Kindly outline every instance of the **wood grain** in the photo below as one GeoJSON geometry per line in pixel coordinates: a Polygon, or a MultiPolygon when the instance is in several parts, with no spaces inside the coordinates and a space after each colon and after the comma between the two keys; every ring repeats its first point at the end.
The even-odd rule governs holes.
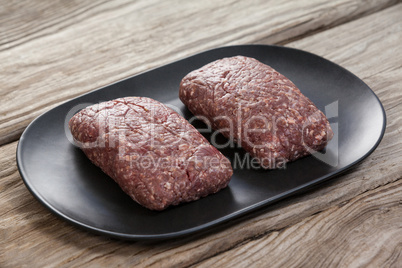
{"type": "MultiPolygon", "coordinates": [[[[401,262],[402,236],[400,219],[402,215],[401,203],[402,145],[401,135],[402,131],[402,93],[400,86],[402,66],[400,41],[402,36],[400,18],[402,3],[388,9],[297,41],[287,45],[313,52],[335,61],[361,77],[372,88],[382,101],[387,113],[387,129],[383,140],[377,149],[363,162],[345,174],[308,193],[287,199],[259,211],[250,218],[245,218],[222,226],[210,233],[169,241],[155,243],[117,241],[82,231],[54,217],[33,198],[23,184],[16,168],[15,159],[16,141],[0,147],[0,193],[0,267],[21,267],[33,264],[37,267],[55,266],[60,267],[85,267],[148,266],[153,267],[204,266],[232,266],[241,267],[255,265],[323,267],[346,266],[353,267],[371,265],[375,267],[396,266],[401,262]]],[[[48,107],[44,101],[44,110],[48,107]]],[[[38,107],[30,107],[34,111],[38,107]]]]}
{"type": "Polygon", "coordinates": [[[218,46],[259,42],[276,43],[331,27],[385,8],[400,1],[396,0],[375,1],[377,0],[359,1],[346,0],[326,1],[321,0],[285,2],[257,0],[251,1],[205,1],[199,2],[179,0],[173,1],[88,1],[2,1],[0,17],[0,77],[2,104],[0,108],[0,145],[16,140],[30,121],[43,112],[73,97],[157,66],[218,46]]]}
{"type": "Polygon", "coordinates": [[[391,266],[398,267],[402,262],[402,224],[400,220],[402,216],[402,180],[397,181],[364,193],[352,199],[306,218],[296,224],[284,229],[272,231],[266,235],[252,239],[233,249],[198,264],[197,267],[246,267],[251,265],[262,267],[269,263],[269,267],[365,267],[369,265],[373,267],[386,267],[391,266]],[[301,242],[305,246],[300,246],[301,242]]]}

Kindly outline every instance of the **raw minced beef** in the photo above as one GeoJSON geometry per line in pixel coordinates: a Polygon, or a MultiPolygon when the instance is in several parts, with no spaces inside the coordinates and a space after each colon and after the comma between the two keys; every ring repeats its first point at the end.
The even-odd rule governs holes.
{"type": "Polygon", "coordinates": [[[251,156],[255,157],[264,168],[276,168],[278,164],[292,161],[316,151],[322,150],[333,136],[329,122],[323,113],[287,78],[272,68],[252,58],[241,56],[236,56],[215,61],[189,73],[181,80],[179,95],[182,101],[194,115],[198,116],[214,129],[219,131],[225,136],[239,143],[251,156]]]}
{"type": "Polygon", "coordinates": [[[122,189],[134,200],[143,206],[153,210],[162,210],[171,205],[192,201],[216,192],[227,186],[233,172],[229,161],[215,148],[190,124],[181,116],[161,103],[152,99],[143,97],[126,97],[90,106],[82,110],[72,117],[69,123],[69,127],[76,142],[92,162],[117,182],[122,189]]]}

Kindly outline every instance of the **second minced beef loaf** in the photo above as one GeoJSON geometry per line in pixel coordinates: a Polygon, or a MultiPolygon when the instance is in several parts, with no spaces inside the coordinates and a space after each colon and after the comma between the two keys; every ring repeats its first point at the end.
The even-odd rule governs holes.
{"type": "Polygon", "coordinates": [[[153,210],[162,210],[169,206],[198,199],[207,195],[214,193],[227,186],[233,172],[229,161],[200,134],[194,127],[178,114],[158,101],[143,97],[126,97],[90,106],[82,110],[72,117],[68,124],[75,140],[90,160],[118,183],[121,188],[133,199],[143,206],[153,210]]]}
{"type": "Polygon", "coordinates": [[[277,168],[279,164],[294,160],[324,148],[333,135],[328,121],[324,114],[287,78],[272,68],[252,58],[241,56],[236,56],[215,61],[191,72],[182,79],[180,86],[180,98],[192,113],[202,119],[214,129],[220,131],[223,135],[236,141],[247,151],[258,160],[263,168],[277,168]]]}

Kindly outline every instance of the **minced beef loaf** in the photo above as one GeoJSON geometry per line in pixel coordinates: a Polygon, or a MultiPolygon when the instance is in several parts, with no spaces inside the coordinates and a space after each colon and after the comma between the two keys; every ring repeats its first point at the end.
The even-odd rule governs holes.
{"type": "Polygon", "coordinates": [[[153,210],[162,210],[171,205],[176,205],[182,202],[192,201],[216,192],[227,186],[233,172],[229,161],[215,148],[190,124],[182,117],[171,109],[159,102],[145,97],[126,97],[90,106],[82,110],[72,117],[69,123],[69,127],[76,142],[91,161],[117,182],[122,189],[133,199],[143,206],[153,210]]]}
{"type": "Polygon", "coordinates": [[[287,78],[272,68],[252,58],[241,56],[236,56],[215,61],[193,71],[184,77],[181,82],[179,96],[182,101],[194,115],[198,116],[214,129],[219,131],[225,136],[234,140],[238,143],[265,168],[276,168],[281,163],[292,161],[309,154],[313,151],[318,151],[324,148],[333,135],[329,122],[323,113],[287,78]]]}

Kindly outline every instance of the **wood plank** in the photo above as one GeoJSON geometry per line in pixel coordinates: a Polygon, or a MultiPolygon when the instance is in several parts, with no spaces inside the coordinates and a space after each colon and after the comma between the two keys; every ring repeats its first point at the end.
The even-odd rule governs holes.
{"type": "Polygon", "coordinates": [[[127,1],[116,1],[106,4],[106,1],[96,0],[68,1],[59,0],[49,1],[35,1],[24,0],[20,1],[4,1],[0,2],[0,10],[2,11],[0,17],[0,51],[6,50],[39,38],[49,35],[54,34],[63,29],[82,22],[98,13],[106,12],[118,7],[123,8],[127,1]]]}
{"type": "Polygon", "coordinates": [[[322,261],[324,265],[347,264],[355,266],[367,256],[381,265],[395,263],[400,260],[400,231],[401,225],[397,220],[401,215],[400,203],[402,146],[400,135],[402,131],[402,93],[399,89],[402,67],[402,48],[399,41],[402,37],[401,26],[396,23],[402,11],[402,4],[378,13],[288,45],[314,52],[336,61],[365,79],[368,84],[378,94],[386,109],[388,119],[386,135],[377,150],[359,165],[344,175],[308,193],[290,198],[260,211],[247,220],[236,221],[233,225],[225,225],[209,234],[156,243],[142,242],[124,242],[89,234],[65,223],[53,216],[32,197],[22,183],[15,165],[15,154],[16,142],[0,147],[0,170],[5,170],[1,173],[0,186],[0,237],[0,266],[21,266],[32,262],[40,266],[52,265],[63,267],[129,266],[140,265],[155,267],[174,267],[198,264],[202,266],[218,264],[244,264],[245,257],[264,263],[280,264],[291,251],[301,260],[289,259],[289,264],[300,263],[309,267],[322,261]],[[270,243],[276,246],[274,250],[276,260],[272,255],[262,256],[266,251],[264,247],[270,247],[270,243]],[[341,48],[347,45],[352,57],[345,56],[341,48]],[[374,62],[373,56],[386,53],[380,61],[374,62]],[[354,29],[353,34],[341,36],[350,29],[354,29]],[[310,261],[309,252],[317,252],[310,261]],[[364,49],[359,49],[362,44],[367,44],[364,49]],[[299,233],[308,234],[300,238],[299,233]],[[370,245],[374,240],[377,246],[370,245]],[[314,240],[320,242],[314,246],[314,240]],[[362,246],[361,250],[353,247],[362,246]]]}
{"type": "Polygon", "coordinates": [[[189,1],[133,1],[77,1],[70,3],[63,1],[52,2],[30,1],[3,1],[1,5],[4,12],[0,14],[1,29],[0,50],[0,78],[2,102],[0,109],[0,145],[16,140],[30,121],[43,112],[73,97],[157,66],[162,65],[204,50],[225,45],[252,43],[263,40],[268,43],[276,43],[325,28],[331,27],[395,4],[399,0],[374,1],[339,0],[335,1],[323,1],[319,0],[287,2],[256,0],[251,2],[230,0],[193,2],[189,1]],[[28,8],[19,8],[26,3],[28,8]]]}
{"type": "Polygon", "coordinates": [[[402,244],[402,205],[401,201],[402,191],[402,180],[397,181],[362,194],[348,201],[311,216],[294,225],[282,230],[274,230],[266,235],[253,239],[242,245],[198,264],[196,267],[246,267],[250,265],[261,267],[269,264],[269,267],[368,267],[398,267],[402,262],[401,248],[402,244]]]}

